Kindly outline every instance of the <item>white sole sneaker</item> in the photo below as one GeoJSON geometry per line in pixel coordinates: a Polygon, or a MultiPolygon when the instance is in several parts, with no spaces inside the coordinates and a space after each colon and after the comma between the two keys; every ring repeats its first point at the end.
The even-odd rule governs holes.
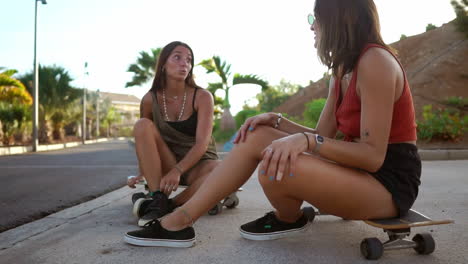
{"type": "Polygon", "coordinates": [[[127,234],[124,237],[124,241],[127,243],[134,245],[140,246],[157,247],[166,247],[181,248],[185,248],[192,247],[195,243],[195,238],[190,239],[186,240],[169,240],[159,239],[139,238],[131,236],[127,234]]]}
{"type": "Polygon", "coordinates": [[[244,239],[259,241],[274,240],[286,237],[294,236],[295,235],[304,232],[308,227],[310,223],[307,223],[307,224],[300,228],[295,229],[291,229],[283,231],[279,231],[270,233],[261,234],[257,233],[253,233],[247,232],[239,228],[240,234],[244,239]]]}
{"type": "Polygon", "coordinates": [[[145,201],[150,200],[147,198],[141,198],[137,200],[136,200],[134,204],[133,203],[132,214],[137,217],[141,217],[138,213],[139,210],[141,206],[145,201]]]}

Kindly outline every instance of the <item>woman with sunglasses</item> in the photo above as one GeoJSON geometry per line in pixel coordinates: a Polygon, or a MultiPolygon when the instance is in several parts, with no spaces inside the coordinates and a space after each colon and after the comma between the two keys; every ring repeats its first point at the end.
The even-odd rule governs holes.
{"type": "Polygon", "coordinates": [[[148,197],[134,198],[133,213],[139,218],[138,225],[143,226],[154,219],[160,218],[188,200],[210,172],[218,163],[215,143],[211,135],[213,123],[214,100],[210,92],[199,87],[194,81],[193,72],[194,57],[192,49],[186,44],[177,40],[168,44],[161,50],[156,67],[156,74],[151,89],[143,98],[140,105],[141,119],[137,121],[134,127],[135,145],[140,171],[140,176],[129,180],[127,184],[134,188],[135,183],[144,176],[147,180],[149,191],[148,197]],[[179,185],[189,185],[186,189],[172,199],[168,199],[169,195],[177,189],[179,185]]]}
{"type": "Polygon", "coordinates": [[[309,223],[300,207],[305,200],[322,211],[347,219],[364,219],[387,218],[405,214],[415,201],[420,183],[421,163],[416,146],[416,128],[413,101],[405,73],[391,48],[384,43],[380,34],[378,14],[374,2],[370,0],[315,0],[314,16],[309,16],[309,22],[315,35],[315,45],[319,58],[332,72],[327,100],[316,128],[303,127],[275,113],[266,113],[247,119],[235,140],[236,145],[227,157],[210,174],[205,182],[189,201],[172,213],[142,230],[126,233],[125,239],[128,243],[146,246],[184,247],[194,245],[195,235],[192,224],[218,201],[246,182],[257,167],[259,181],[274,210],[257,219],[240,227],[241,237],[253,240],[267,240],[279,238],[303,231],[309,223]],[[345,135],[343,140],[335,139],[339,130],[345,135]]]}

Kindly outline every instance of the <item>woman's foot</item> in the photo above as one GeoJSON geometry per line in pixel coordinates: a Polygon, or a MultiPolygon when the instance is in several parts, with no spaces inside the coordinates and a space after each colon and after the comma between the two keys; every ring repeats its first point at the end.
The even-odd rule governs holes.
{"type": "Polygon", "coordinates": [[[157,191],[147,198],[141,198],[136,201],[133,207],[133,214],[139,217],[138,225],[142,227],[149,222],[155,219],[159,219],[173,211],[175,207],[172,202],[167,196],[167,195],[159,191],[157,191]]]}
{"type": "Polygon", "coordinates": [[[161,226],[160,220],[154,220],[146,224],[144,228],[139,230],[133,231],[126,233],[124,237],[124,241],[130,244],[140,246],[147,246],[170,247],[192,247],[195,243],[195,233],[193,227],[187,227],[182,229],[178,231],[172,231],[168,230],[161,226]]]}
{"type": "Polygon", "coordinates": [[[309,222],[307,217],[303,214],[293,223],[284,222],[278,219],[273,211],[268,213],[264,216],[258,219],[251,222],[245,224],[240,227],[240,232],[241,236],[247,239],[252,240],[272,240],[290,236],[290,235],[302,232],[307,228],[309,222]]]}

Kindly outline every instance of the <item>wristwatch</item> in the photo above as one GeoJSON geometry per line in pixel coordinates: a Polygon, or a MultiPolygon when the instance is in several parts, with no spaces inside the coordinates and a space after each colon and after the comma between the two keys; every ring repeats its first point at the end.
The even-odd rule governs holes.
{"type": "Polygon", "coordinates": [[[314,149],[313,148],[313,153],[317,153],[318,155],[319,151],[319,150],[324,141],[324,138],[318,134],[315,134],[315,144],[316,142],[314,149]]]}

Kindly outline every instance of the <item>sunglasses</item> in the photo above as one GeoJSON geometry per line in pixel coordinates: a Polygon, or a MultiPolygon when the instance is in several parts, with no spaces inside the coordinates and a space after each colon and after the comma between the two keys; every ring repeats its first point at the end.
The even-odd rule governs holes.
{"type": "Polygon", "coordinates": [[[308,23],[311,25],[313,25],[314,21],[315,23],[315,19],[314,15],[310,14],[308,16],[308,23]]]}

